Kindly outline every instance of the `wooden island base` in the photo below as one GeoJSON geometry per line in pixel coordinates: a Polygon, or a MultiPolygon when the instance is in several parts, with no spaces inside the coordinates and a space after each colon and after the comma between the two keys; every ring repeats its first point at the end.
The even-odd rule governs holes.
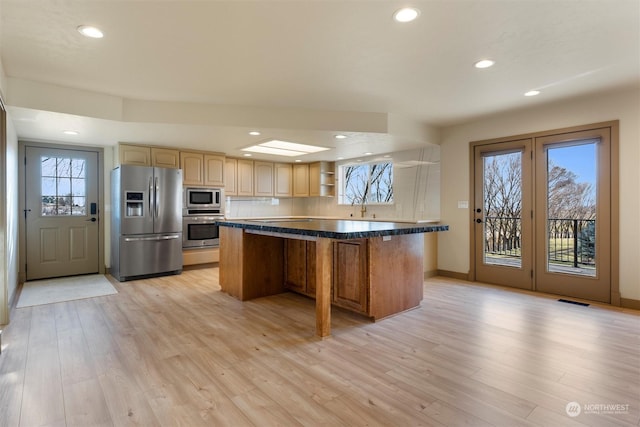
{"type": "Polygon", "coordinates": [[[417,307],[423,298],[424,235],[420,233],[352,239],[340,239],[220,226],[220,284],[223,291],[243,301],[276,294],[291,290],[297,291],[316,298],[316,334],[321,337],[330,336],[330,310],[332,304],[352,310],[377,320],[417,307]],[[301,270],[306,274],[308,286],[300,289],[293,289],[288,283],[288,276],[292,270],[301,270]],[[308,248],[309,253],[304,255],[292,253],[293,248],[308,248]],[[291,267],[294,259],[307,260],[307,265],[291,267]],[[307,245],[291,245],[286,243],[292,240],[305,241],[307,245]]]}

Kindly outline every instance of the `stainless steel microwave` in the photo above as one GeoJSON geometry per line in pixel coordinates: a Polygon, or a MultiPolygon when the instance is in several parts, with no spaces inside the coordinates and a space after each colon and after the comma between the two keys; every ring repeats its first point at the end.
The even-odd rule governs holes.
{"type": "Polygon", "coordinates": [[[202,188],[188,187],[184,189],[183,194],[184,199],[183,208],[190,209],[221,209],[223,201],[223,190],[220,188],[202,188]]]}

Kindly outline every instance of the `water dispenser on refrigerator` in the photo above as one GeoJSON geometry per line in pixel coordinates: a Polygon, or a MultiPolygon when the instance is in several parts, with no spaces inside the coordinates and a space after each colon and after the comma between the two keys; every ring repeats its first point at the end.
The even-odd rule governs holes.
{"type": "Polygon", "coordinates": [[[144,203],[144,193],[140,192],[126,191],[126,208],[125,212],[127,217],[140,217],[144,216],[144,211],[143,207],[144,203]]]}

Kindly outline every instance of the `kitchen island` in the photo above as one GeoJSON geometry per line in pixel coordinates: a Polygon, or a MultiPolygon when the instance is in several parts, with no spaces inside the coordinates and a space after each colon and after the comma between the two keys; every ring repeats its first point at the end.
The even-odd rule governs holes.
{"type": "Polygon", "coordinates": [[[299,218],[289,219],[224,220],[218,222],[220,229],[220,284],[223,291],[243,301],[291,290],[300,291],[316,299],[316,334],[321,337],[330,336],[330,309],[333,304],[362,313],[375,321],[419,306],[423,291],[424,233],[448,230],[448,226],[439,224],[299,218]],[[291,286],[291,275],[307,277],[306,285],[299,289],[291,286]]]}

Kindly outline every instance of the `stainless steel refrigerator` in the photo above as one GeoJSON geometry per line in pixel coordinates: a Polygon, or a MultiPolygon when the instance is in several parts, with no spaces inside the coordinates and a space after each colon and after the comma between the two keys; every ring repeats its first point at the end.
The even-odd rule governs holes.
{"type": "Polygon", "coordinates": [[[112,206],[111,249],[111,274],[120,281],[151,276],[180,273],[182,269],[182,170],[176,169],[123,165],[111,171],[111,200],[112,206]]]}

